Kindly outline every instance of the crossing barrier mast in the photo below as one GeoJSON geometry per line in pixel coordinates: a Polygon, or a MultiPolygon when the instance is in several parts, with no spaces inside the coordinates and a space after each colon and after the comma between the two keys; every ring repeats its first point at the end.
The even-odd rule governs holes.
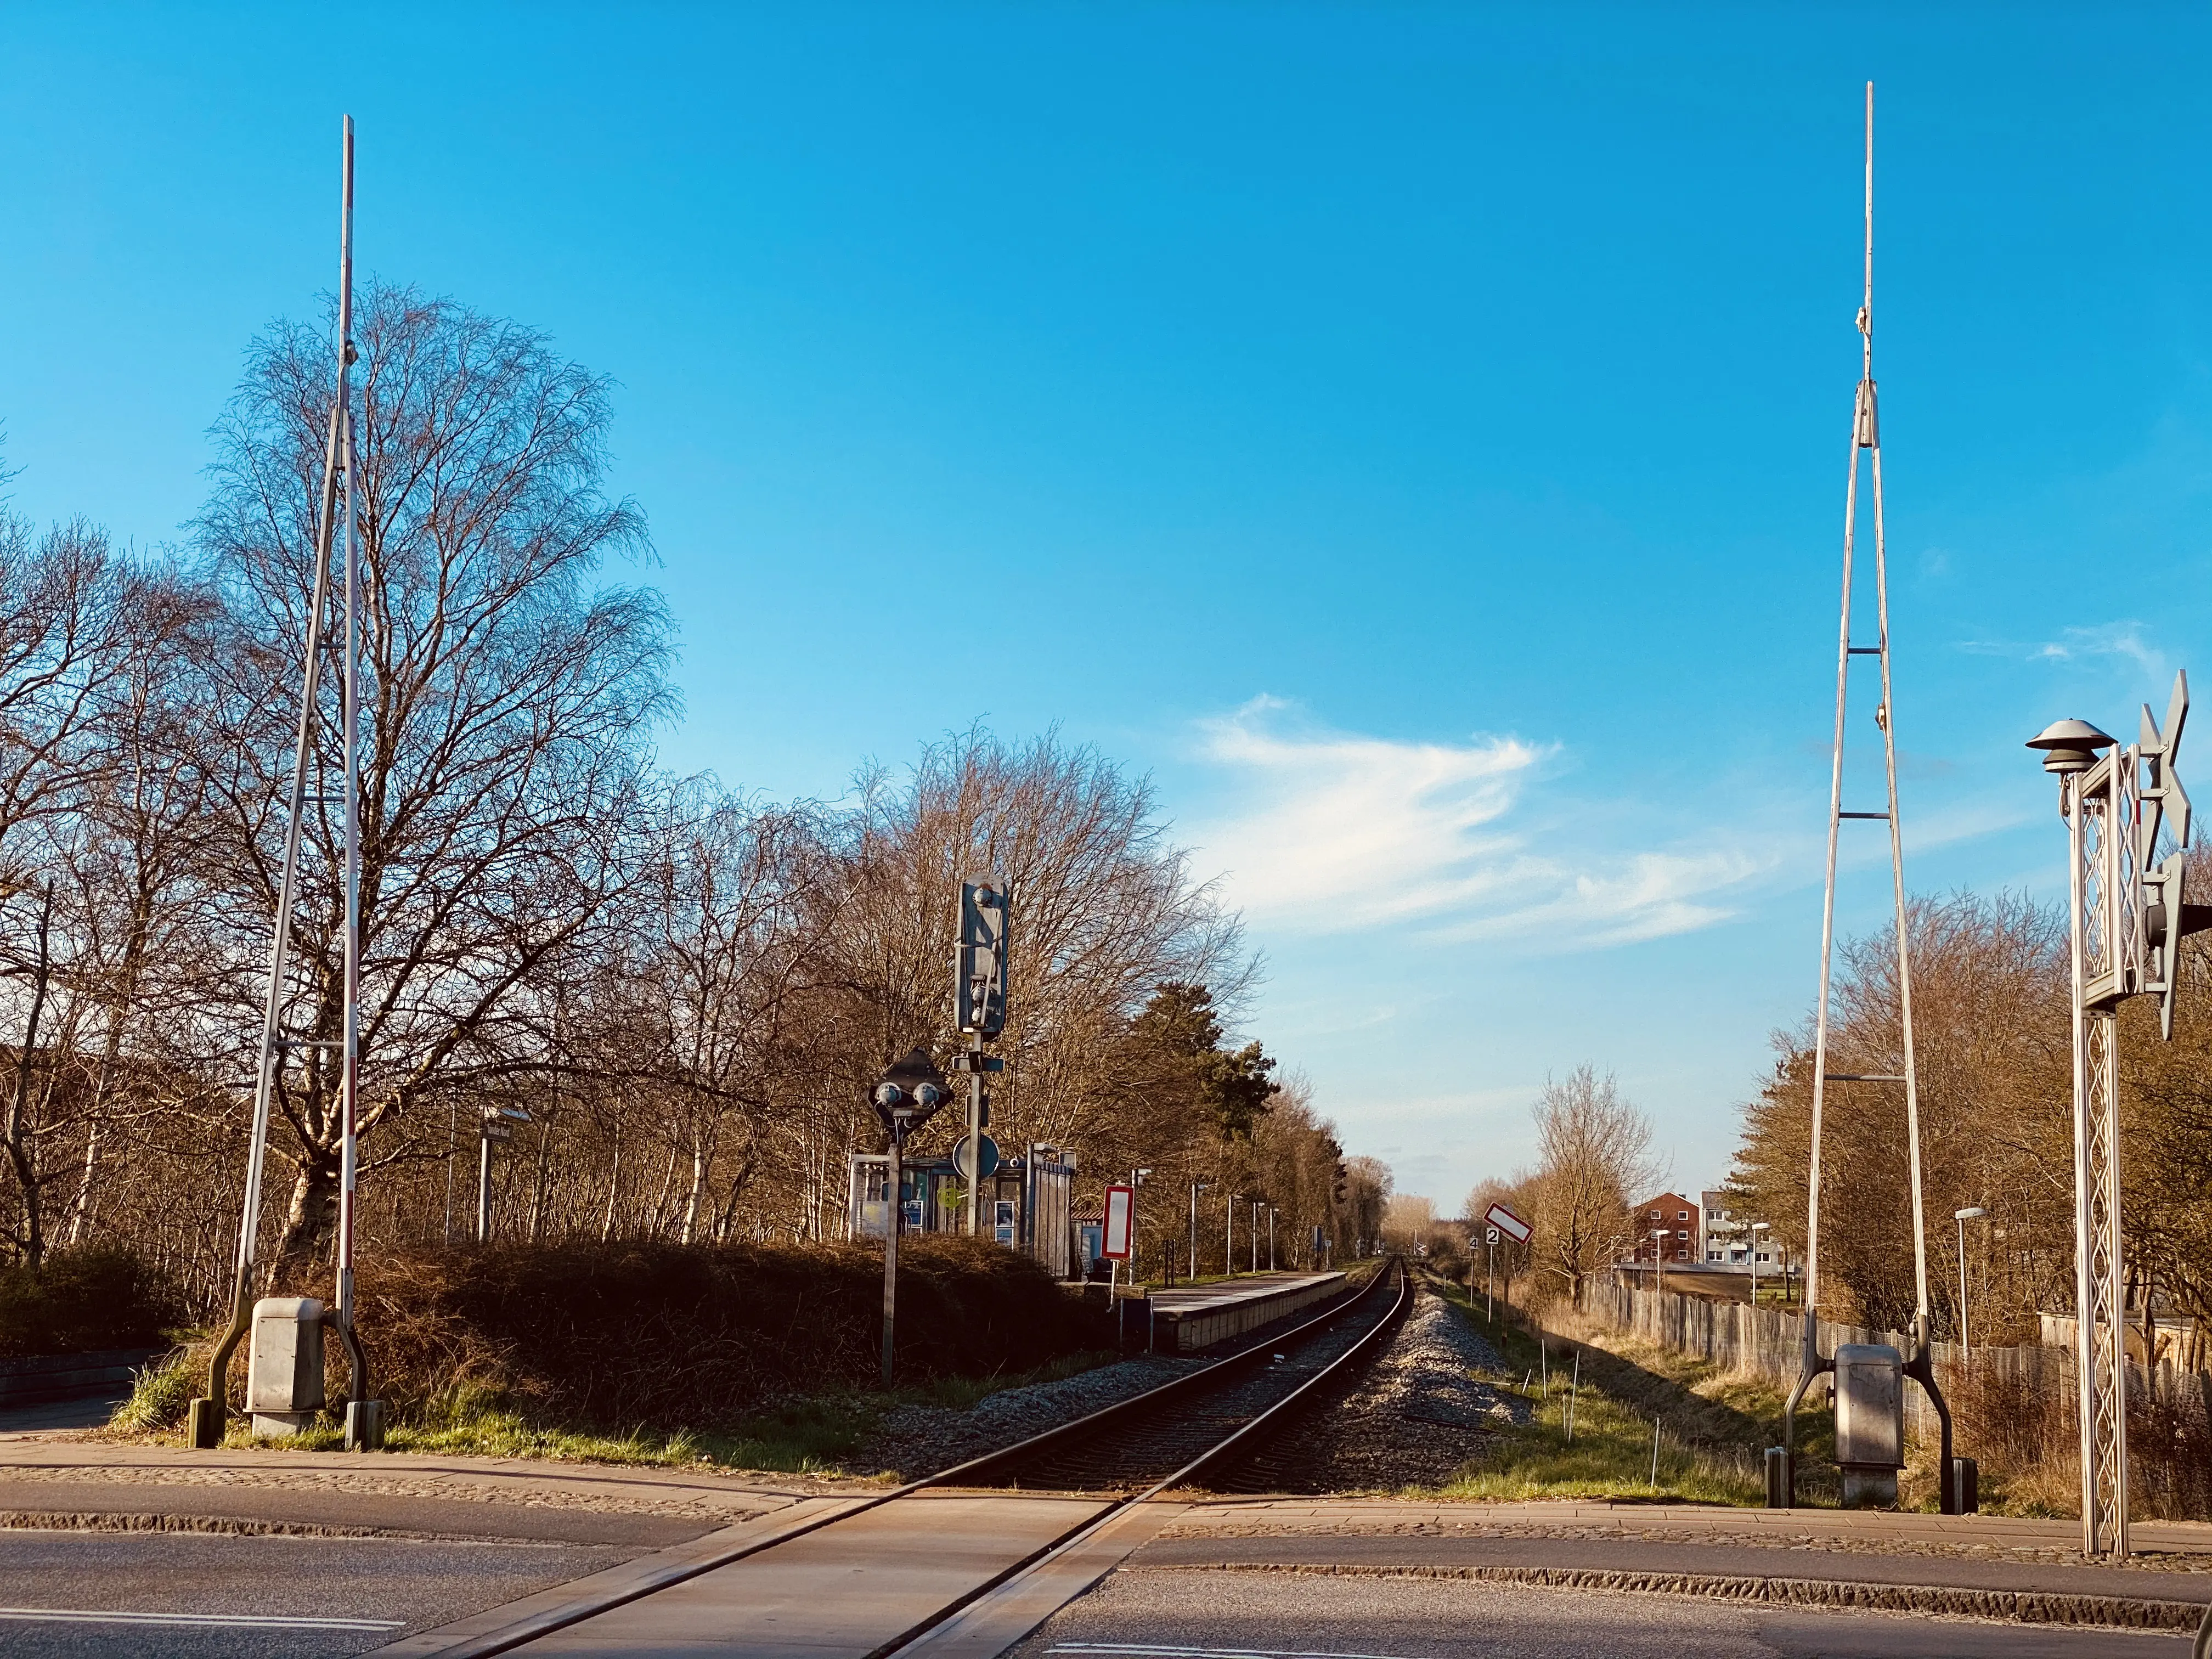
{"type": "Polygon", "coordinates": [[[2133,994],[2160,996],[2161,1037],[2170,1038],[2181,939],[2212,925],[2212,908],[2187,902],[2184,892],[2191,809],[2174,766],[2189,706],[2185,673],[2177,674],[2163,727],[2144,705],[2137,743],[2126,746],[2083,720],[2062,720],[2027,742],[2059,781],[2061,813],[2068,826],[2076,1228],[2076,1330],[2084,1554],[2119,1558],[2129,1554],[2126,1430],[2125,1273],[2121,1205],[2117,1027],[2118,1005],[2133,994]]]}

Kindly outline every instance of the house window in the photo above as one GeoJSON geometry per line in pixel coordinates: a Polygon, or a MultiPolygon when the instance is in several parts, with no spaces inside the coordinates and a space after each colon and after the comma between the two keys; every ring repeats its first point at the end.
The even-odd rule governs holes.
{"type": "Polygon", "coordinates": [[[1656,1207],[1650,1213],[1650,1218],[1655,1221],[1662,1219],[1662,1211],[1656,1207]]]}
{"type": "Polygon", "coordinates": [[[1690,1218],[1690,1213],[1686,1209],[1678,1212],[1677,1220],[1687,1222],[1690,1218]]]}

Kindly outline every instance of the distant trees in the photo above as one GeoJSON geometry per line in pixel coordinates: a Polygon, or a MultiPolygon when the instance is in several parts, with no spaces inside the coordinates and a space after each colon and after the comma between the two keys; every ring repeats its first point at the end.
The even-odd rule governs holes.
{"type": "Polygon", "coordinates": [[[1394,1193],[1386,1201],[1380,1231],[1385,1247],[1410,1255],[1420,1254],[1428,1246],[1437,1224],[1433,1200],[1425,1196],[1394,1193]]]}
{"type": "Polygon", "coordinates": [[[1501,1237],[1498,1261],[1508,1271],[1534,1270],[1534,1295],[1540,1299],[1578,1295],[1583,1280],[1615,1260],[1635,1232],[1629,1209],[1660,1176],[1649,1119],[1620,1094],[1614,1077],[1585,1063],[1561,1079],[1548,1079],[1531,1109],[1537,1133],[1537,1160],[1532,1168],[1478,1184],[1467,1199],[1464,1214],[1477,1227],[1492,1206],[1501,1203],[1530,1224],[1534,1235],[1524,1245],[1501,1237]]]}
{"type": "MultiPolygon", "coordinates": [[[[991,1091],[992,1133],[1010,1148],[1042,1141],[1080,1157],[1082,1198],[1133,1165],[1154,1167],[1145,1239],[1163,1247],[1180,1181],[1277,1212],[1279,1255],[1311,1260],[1316,1227],[1335,1250],[1376,1231],[1389,1176],[1355,1173],[1349,1205],[1333,1193],[1341,1148],[1306,1084],[1235,1028],[1257,974],[1237,919],[1170,838],[1149,782],[1052,733],[1014,744],[975,729],[928,747],[909,769],[868,769],[843,804],[772,804],[658,769],[653,738],[672,709],[671,627],[659,595],[610,571],[650,550],[640,509],[606,490],[607,386],[530,331],[405,289],[365,285],[357,307],[356,419],[362,536],[362,1221],[364,1245],[468,1235],[479,1119],[501,1106],[529,1114],[495,1163],[500,1231],[534,1237],[811,1238],[842,1233],[848,1153],[879,1138],[863,1093],[883,1064],[917,1043],[952,1053],[950,974],[960,881],[993,877],[1012,896],[1012,1006],[991,1091]]],[[[60,1241],[127,1243],[205,1308],[226,1293],[281,852],[331,382],[325,330],[281,324],[258,339],[217,433],[213,488],[181,565],[122,558],[84,523],[45,532],[0,515],[0,1261],[36,1264],[60,1241]]],[[[337,676],[325,673],[315,726],[273,1152],[289,1192],[264,1208],[273,1273],[301,1283],[331,1252],[338,1176],[342,803],[337,676]]],[[[915,1146],[939,1152],[959,1130],[948,1111],[915,1146]]]]}
{"type": "MultiPolygon", "coordinates": [[[[1917,899],[1908,908],[1931,1288],[1939,1324],[1957,1330],[1960,1267],[1954,1210],[1981,1206],[1990,1215],[1966,1227],[1965,1261],[1975,1328],[1994,1340],[2033,1339],[2039,1311],[2070,1311],[2073,1304],[2074,1182],[2069,970],[2064,915],[2008,894],[1917,899]]],[[[2202,938],[2186,942],[2173,1043],[2157,1041],[2154,1012],[2143,1003],[2125,1006],[2120,1024],[2125,1240],[2133,1304],[2154,1292],[2169,1307],[2212,1324],[2212,959],[2202,938]]],[[[1896,1085],[1832,1084],[1826,1094],[1820,1272],[1824,1313],[1903,1329],[1915,1305],[1904,1099],[1896,1085]]],[[[1735,1181],[1744,1208],[1772,1224],[1775,1236],[1795,1253],[1804,1249],[1812,1037],[1809,1023],[1778,1038],[1776,1068],[1746,1110],[1735,1181]]],[[[1893,939],[1882,933],[1844,946],[1831,1042],[1832,1070],[1891,1074],[1900,1070],[1893,939]]]]}
{"type": "Polygon", "coordinates": [[[1649,1119],[1619,1094],[1614,1078],[1584,1063],[1562,1080],[1548,1081],[1533,1111],[1537,1130],[1537,1165],[1523,1192],[1530,1209],[1523,1214],[1536,1230],[1530,1242],[1538,1271],[1571,1297],[1578,1295],[1583,1279],[1613,1261],[1633,1231],[1628,1209],[1659,1176],[1649,1119]]]}
{"type": "Polygon", "coordinates": [[[1370,1249],[1381,1240],[1395,1182],[1392,1170],[1383,1161],[1366,1155],[1347,1159],[1346,1224],[1353,1243],[1360,1249],[1370,1249]]]}

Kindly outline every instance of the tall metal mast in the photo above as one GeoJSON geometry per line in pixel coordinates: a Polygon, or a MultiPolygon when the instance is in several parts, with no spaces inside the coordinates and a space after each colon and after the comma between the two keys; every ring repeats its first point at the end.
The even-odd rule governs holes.
{"type": "Polygon", "coordinates": [[[1856,393],[1847,480],[1832,767],[1812,1100],[1803,1333],[1803,1369],[1785,1408],[1784,1454],[1794,1452],[1793,1415],[1814,1378],[1834,1365],[1819,1352],[1817,1316],[1823,1129],[1828,1083],[1901,1085],[1905,1091],[1917,1300],[1911,1355],[1905,1368],[1929,1393],[1942,1423],[1942,1483],[1944,1513],[1954,1512],[1949,1414],[1933,1379],[1929,1346],[1930,1316],[1905,890],[1903,873],[1887,601],[1882,462],[1872,352],[1874,290],[1874,86],[1866,87],[1864,201],[1865,228],[1863,302],[1856,321],[1862,337],[1862,374],[1856,393]],[[1837,872],[1841,824],[1850,819],[1887,823],[1893,878],[1902,1070],[1899,1073],[1832,1073],[1828,1070],[1837,872]],[[1852,659],[1862,656],[1877,659],[1881,696],[1874,714],[1882,737],[1887,801],[1884,811],[1844,811],[1843,797],[1849,681],[1852,659]],[[1861,452],[1867,453],[1875,549],[1875,641],[1863,646],[1851,642],[1861,452]]]}
{"type": "Polygon", "coordinates": [[[368,1370],[354,1324],[359,957],[357,669],[358,506],[349,369],[356,356],[352,338],[352,232],[354,195],[354,126],[350,115],[343,118],[340,256],[336,392],[329,417],[301,694],[258,1057],[235,1274],[232,1323],[210,1358],[209,1395],[193,1402],[191,1436],[195,1445],[217,1445],[222,1436],[229,1360],[249,1326],[271,1107],[288,1051],[340,1050],[341,1159],[335,1307],[330,1317],[348,1352],[349,1379],[347,1434],[349,1446],[373,1445],[381,1440],[377,1412],[367,1397],[368,1370]],[[320,767],[316,744],[324,653],[333,642],[339,647],[343,837],[340,878],[343,890],[341,1036],[332,1040],[289,1032],[282,1023],[291,998],[289,980],[304,823],[308,807],[332,805],[332,796],[310,793],[310,774],[320,767]],[[336,642],[329,640],[333,550],[338,540],[337,497],[344,490],[342,609],[336,642]]]}

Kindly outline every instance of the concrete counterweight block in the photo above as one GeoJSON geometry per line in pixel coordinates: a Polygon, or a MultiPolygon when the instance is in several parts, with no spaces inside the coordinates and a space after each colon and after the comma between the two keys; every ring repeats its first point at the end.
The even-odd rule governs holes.
{"type": "Polygon", "coordinates": [[[318,1299],[267,1297],[256,1303],[252,1326],[246,1405],[256,1436],[285,1437],[299,1434],[315,1420],[325,1403],[323,1325],[324,1304],[318,1299]]]}
{"type": "Polygon", "coordinates": [[[1899,1501],[1898,1471],[1904,1466],[1903,1360],[1898,1350],[1886,1345],[1840,1345],[1835,1354],[1836,1444],[1844,1508],[1893,1508],[1899,1501]]]}

